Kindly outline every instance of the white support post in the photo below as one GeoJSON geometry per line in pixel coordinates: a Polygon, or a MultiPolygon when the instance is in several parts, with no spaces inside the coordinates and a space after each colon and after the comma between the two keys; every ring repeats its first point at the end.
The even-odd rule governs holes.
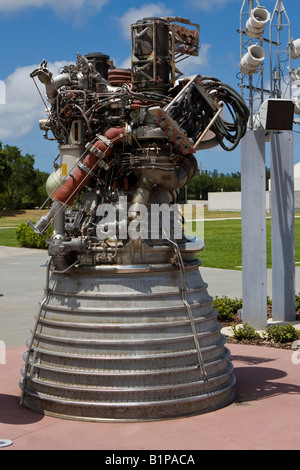
{"type": "Polygon", "coordinates": [[[295,236],[294,213],[294,158],[293,137],[292,133],[271,133],[271,205],[272,227],[272,313],[274,321],[295,321],[295,236]]]}
{"type": "Polygon", "coordinates": [[[247,323],[251,326],[258,330],[264,329],[267,324],[267,278],[266,255],[266,179],[265,156],[265,132],[248,130],[241,143],[241,173],[242,195],[242,281],[243,303],[243,323],[247,323]]]}

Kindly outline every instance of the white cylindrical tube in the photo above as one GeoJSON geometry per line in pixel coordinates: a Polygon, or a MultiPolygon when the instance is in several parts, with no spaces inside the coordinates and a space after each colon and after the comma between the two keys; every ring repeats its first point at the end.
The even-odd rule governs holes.
{"type": "Polygon", "coordinates": [[[296,59],[300,58],[300,37],[299,39],[293,40],[291,46],[291,57],[292,59],[296,59]]]}
{"type": "Polygon", "coordinates": [[[267,22],[270,18],[270,13],[263,7],[256,7],[251,11],[249,19],[248,19],[245,27],[245,31],[248,36],[255,38],[257,38],[263,34],[265,26],[267,22]]]}
{"type": "Polygon", "coordinates": [[[76,145],[60,145],[60,167],[53,173],[49,177],[46,183],[46,189],[48,196],[52,196],[66,178],[69,175],[76,169],[76,165],[80,159],[84,151],[83,147],[76,145]]]}
{"type": "Polygon", "coordinates": [[[264,59],[266,57],[266,53],[264,49],[260,46],[256,45],[253,45],[248,48],[248,51],[242,58],[239,65],[241,72],[248,75],[255,73],[256,73],[261,63],[264,59]]]}
{"type": "Polygon", "coordinates": [[[61,170],[59,167],[59,169],[52,173],[48,178],[46,184],[46,190],[49,197],[51,197],[52,193],[53,195],[60,185],[62,180],[61,179],[61,170]]]}
{"type": "Polygon", "coordinates": [[[294,96],[292,99],[293,102],[295,106],[294,112],[296,113],[294,114],[300,115],[300,95],[298,96],[294,96]]]}

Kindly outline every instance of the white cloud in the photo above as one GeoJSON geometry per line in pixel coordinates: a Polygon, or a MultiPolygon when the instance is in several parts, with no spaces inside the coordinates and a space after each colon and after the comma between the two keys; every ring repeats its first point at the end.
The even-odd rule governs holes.
{"type": "Polygon", "coordinates": [[[238,1],[236,0],[192,0],[191,5],[195,8],[200,9],[207,12],[216,11],[217,8],[221,8],[225,6],[233,1],[238,1]]]}
{"type": "Polygon", "coordinates": [[[120,64],[119,59],[115,59],[114,62],[116,65],[117,63],[118,68],[130,69],[131,67],[131,56],[126,57],[120,64]]]}
{"type": "MultiPolygon", "coordinates": [[[[17,139],[26,135],[36,126],[41,118],[47,117],[44,105],[31,77],[30,73],[37,68],[37,64],[18,68],[5,80],[6,94],[6,104],[0,106],[0,140],[11,138],[17,139]]],[[[54,74],[58,73],[60,67],[67,64],[67,62],[56,62],[52,64],[49,62],[48,67],[54,74]]],[[[36,81],[43,96],[45,96],[45,88],[38,80],[36,81]]]]}
{"type": "Polygon", "coordinates": [[[0,0],[0,11],[5,12],[7,12],[19,10],[24,8],[33,6],[35,7],[39,7],[44,5],[45,1],[43,0],[10,0],[9,2],[5,0],[0,0]]]}
{"type": "Polygon", "coordinates": [[[196,74],[205,75],[202,69],[208,67],[210,58],[209,52],[211,45],[209,44],[203,44],[200,48],[198,56],[191,56],[186,59],[181,63],[178,64],[179,70],[187,76],[195,75],[196,74]]]}
{"type": "Polygon", "coordinates": [[[124,37],[128,39],[130,38],[130,26],[139,20],[148,17],[161,17],[168,16],[172,15],[173,10],[168,8],[162,3],[156,4],[152,3],[142,5],[138,8],[130,8],[121,18],[117,18],[119,23],[124,37]]]}
{"type": "Polygon", "coordinates": [[[41,8],[43,7],[52,9],[60,17],[65,21],[69,21],[77,27],[81,28],[86,24],[86,20],[92,15],[98,14],[106,4],[110,3],[110,0],[8,0],[0,0],[0,13],[11,14],[30,8],[41,8]]]}
{"type": "Polygon", "coordinates": [[[69,11],[75,11],[93,8],[95,12],[99,12],[105,4],[107,4],[109,0],[8,0],[0,0],[0,11],[5,12],[14,12],[25,8],[32,7],[49,7],[54,9],[58,13],[69,11]]]}

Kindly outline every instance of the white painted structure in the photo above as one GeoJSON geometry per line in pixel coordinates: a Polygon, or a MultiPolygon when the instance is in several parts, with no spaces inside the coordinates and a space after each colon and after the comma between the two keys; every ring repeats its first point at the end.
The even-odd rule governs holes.
{"type": "Polygon", "coordinates": [[[300,191],[300,162],[299,162],[294,165],[294,186],[295,192],[300,191]]]}
{"type": "MultiPolygon", "coordinates": [[[[208,211],[241,211],[241,192],[214,192],[208,193],[208,211]]],[[[295,210],[298,211],[300,210],[300,162],[294,165],[294,200],[295,210]]],[[[271,181],[269,181],[269,189],[266,193],[266,211],[269,212],[271,211],[271,181]]]]}
{"type": "MultiPolygon", "coordinates": [[[[241,192],[237,191],[238,192],[220,192],[208,193],[208,210],[213,211],[241,211],[241,192]]],[[[270,209],[270,195],[269,191],[266,191],[266,210],[269,211],[270,209]]]]}

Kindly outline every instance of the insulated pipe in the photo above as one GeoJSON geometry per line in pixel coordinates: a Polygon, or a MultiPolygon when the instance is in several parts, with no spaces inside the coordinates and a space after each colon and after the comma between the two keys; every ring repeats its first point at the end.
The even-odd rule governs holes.
{"type": "Polygon", "coordinates": [[[87,154],[82,163],[79,163],[77,169],[55,193],[53,199],[54,199],[62,203],[70,205],[74,200],[76,196],[90,178],[92,172],[96,167],[101,157],[102,159],[107,157],[111,154],[113,145],[123,140],[127,132],[128,132],[125,127],[119,127],[115,128],[111,128],[105,133],[104,138],[100,138],[94,145],[94,149],[87,154]]]}
{"type": "Polygon", "coordinates": [[[125,83],[130,84],[132,79],[131,74],[131,70],[129,69],[114,69],[108,72],[108,80],[109,84],[113,86],[120,87],[125,83]]]}
{"type": "Polygon", "coordinates": [[[59,212],[63,210],[64,205],[70,205],[74,200],[76,196],[83,187],[89,180],[93,171],[99,163],[100,159],[104,159],[111,154],[113,146],[125,138],[129,132],[129,128],[125,127],[110,128],[92,147],[92,150],[87,154],[82,163],[79,162],[75,171],[55,193],[53,197],[54,201],[53,205],[47,215],[40,218],[38,222],[35,225],[31,224],[33,230],[42,236],[49,226],[51,220],[57,216],[59,212]]]}
{"type": "Polygon", "coordinates": [[[47,98],[50,102],[56,98],[58,91],[62,86],[66,86],[71,84],[71,78],[68,73],[64,73],[60,74],[53,78],[52,73],[45,68],[43,69],[41,68],[31,74],[33,78],[36,74],[40,81],[45,85],[47,98]]]}

